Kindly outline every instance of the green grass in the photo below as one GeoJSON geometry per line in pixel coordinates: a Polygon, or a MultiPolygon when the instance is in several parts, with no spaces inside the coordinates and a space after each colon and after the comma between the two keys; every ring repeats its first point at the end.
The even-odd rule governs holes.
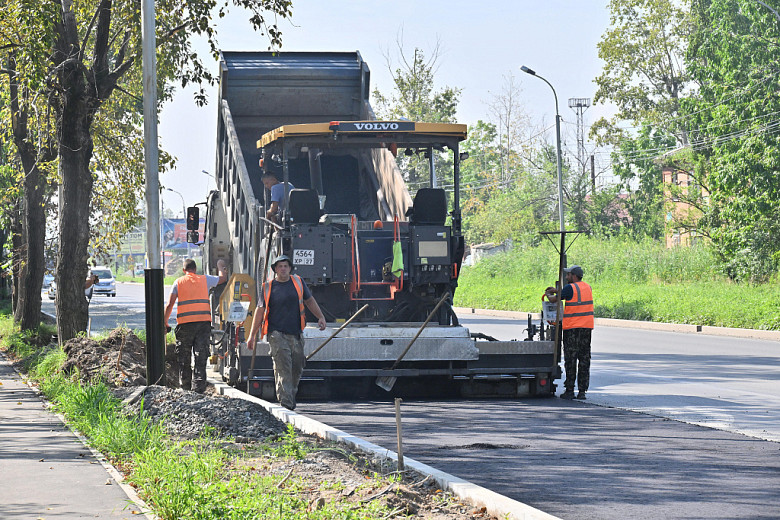
{"type": "MultiPolygon", "coordinates": [[[[29,374],[58,411],[99,450],[114,463],[125,470],[127,479],[158,517],[164,520],[193,519],[201,520],[246,519],[312,520],[377,519],[390,517],[391,510],[379,500],[362,503],[350,501],[338,494],[310,512],[309,503],[318,490],[334,489],[334,484],[329,482],[311,482],[295,476],[266,474],[256,468],[258,457],[277,457],[284,460],[304,458],[311,448],[299,440],[291,424],[282,439],[254,449],[226,448],[207,436],[190,442],[175,441],[167,436],[163,425],[153,423],[142,413],[128,413],[105,385],[99,382],[90,384],[81,383],[76,374],[66,375],[59,371],[66,356],[60,347],[45,348],[27,341],[40,339],[36,334],[19,334],[11,316],[0,308],[0,347],[14,355],[24,355],[30,358],[29,374]]],[[[380,477],[379,483],[388,481],[380,477]]]]}
{"type": "MultiPolygon", "coordinates": [[[[585,273],[584,280],[593,287],[596,317],[772,330],[780,330],[780,287],[776,282],[760,285],[734,284],[719,272],[717,263],[705,247],[665,249],[662,245],[652,242],[634,243],[617,240],[602,241],[579,238],[568,251],[568,265],[582,265],[585,273]]],[[[558,254],[549,243],[539,247],[512,251],[484,259],[476,265],[462,269],[455,301],[457,306],[540,313],[543,288],[556,283],[558,254]]]]}
{"type": "Polygon", "coordinates": [[[0,304],[0,348],[9,352],[16,357],[24,360],[23,366],[25,370],[38,361],[40,350],[39,346],[48,344],[56,330],[53,326],[45,324],[40,324],[38,329],[34,331],[19,331],[15,325],[12,318],[10,305],[7,301],[0,304]]]}

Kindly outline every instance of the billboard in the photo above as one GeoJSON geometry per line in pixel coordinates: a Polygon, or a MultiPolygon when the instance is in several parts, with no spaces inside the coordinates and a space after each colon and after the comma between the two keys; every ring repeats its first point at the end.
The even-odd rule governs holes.
{"type": "MultiPolygon", "coordinates": [[[[201,241],[197,244],[192,244],[188,246],[187,239],[186,219],[162,219],[161,224],[161,237],[163,250],[174,251],[184,253],[192,247],[202,244],[205,228],[205,218],[199,219],[199,232],[201,241]]],[[[146,232],[145,228],[138,226],[131,232],[127,233],[120,242],[116,252],[120,253],[136,255],[140,254],[143,255],[146,251],[146,232]]]]}
{"type": "Polygon", "coordinates": [[[144,254],[146,250],[146,233],[138,228],[136,228],[136,231],[128,233],[121,241],[118,249],[123,252],[131,254],[144,254]]]}
{"type": "MultiPolygon", "coordinates": [[[[186,219],[162,219],[162,231],[163,249],[171,251],[187,251],[190,246],[187,241],[187,236],[186,219]]],[[[201,218],[199,224],[199,233],[202,241],[204,235],[205,227],[205,219],[201,218]]]]}

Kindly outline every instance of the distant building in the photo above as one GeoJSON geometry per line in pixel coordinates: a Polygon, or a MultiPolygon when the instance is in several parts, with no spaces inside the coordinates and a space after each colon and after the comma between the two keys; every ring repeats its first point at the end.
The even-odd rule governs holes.
{"type": "Polygon", "coordinates": [[[698,222],[702,215],[701,210],[693,205],[689,201],[698,199],[705,202],[709,194],[702,187],[691,174],[683,170],[667,167],[662,169],[665,206],[666,248],[671,248],[677,246],[690,246],[701,240],[702,236],[697,230],[698,222]]]}
{"type": "Polygon", "coordinates": [[[512,239],[507,239],[500,244],[490,243],[484,243],[470,246],[470,251],[466,256],[464,263],[466,265],[474,265],[483,258],[499,253],[507,252],[511,250],[513,246],[512,239]]]}

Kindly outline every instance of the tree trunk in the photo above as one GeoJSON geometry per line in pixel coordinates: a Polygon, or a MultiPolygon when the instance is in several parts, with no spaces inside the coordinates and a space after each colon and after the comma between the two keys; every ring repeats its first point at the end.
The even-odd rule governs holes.
{"type": "Polygon", "coordinates": [[[15,58],[11,57],[8,61],[9,89],[13,140],[22,163],[23,179],[21,188],[22,194],[17,204],[18,210],[14,213],[17,220],[14,232],[15,273],[14,318],[22,330],[36,330],[40,324],[41,300],[41,289],[44,272],[44,249],[46,224],[44,198],[46,187],[46,177],[38,166],[43,157],[39,157],[39,152],[29,128],[29,103],[35,103],[27,98],[28,89],[18,83],[15,58]]]}
{"type": "Polygon", "coordinates": [[[22,260],[23,243],[21,239],[22,233],[21,229],[20,206],[20,201],[16,200],[13,212],[14,217],[11,225],[12,241],[12,262],[11,269],[13,278],[12,289],[12,304],[14,311],[14,315],[17,308],[19,293],[20,267],[22,260]]]}
{"type": "Polygon", "coordinates": [[[8,296],[7,289],[7,285],[8,279],[7,274],[4,268],[2,267],[5,263],[5,257],[4,253],[5,249],[5,245],[8,237],[7,235],[7,231],[4,227],[0,227],[0,299],[6,299],[8,296]]]}
{"type": "Polygon", "coordinates": [[[88,256],[90,205],[93,181],[89,166],[93,153],[93,143],[90,130],[94,109],[90,107],[81,70],[73,70],[71,74],[63,74],[62,79],[67,78],[66,88],[61,107],[61,119],[58,128],[58,153],[61,178],[59,222],[59,247],[57,255],[57,281],[56,304],[58,320],[58,333],[61,341],[67,341],[86,329],[88,321],[88,305],[84,292],[88,256]]]}
{"type": "Polygon", "coordinates": [[[44,273],[45,215],[44,196],[46,185],[45,177],[38,167],[36,150],[26,142],[17,142],[17,149],[20,155],[24,172],[23,193],[20,206],[21,227],[21,242],[24,246],[19,272],[18,297],[14,317],[22,330],[34,330],[39,327],[41,315],[41,289],[44,273]]]}

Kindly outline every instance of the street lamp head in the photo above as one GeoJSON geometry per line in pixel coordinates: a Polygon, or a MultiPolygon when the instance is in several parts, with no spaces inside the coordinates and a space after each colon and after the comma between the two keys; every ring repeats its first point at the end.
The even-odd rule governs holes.
{"type": "Polygon", "coordinates": [[[521,65],[521,71],[522,71],[531,75],[536,75],[536,72],[528,67],[523,65],[522,67],[521,65]]]}

